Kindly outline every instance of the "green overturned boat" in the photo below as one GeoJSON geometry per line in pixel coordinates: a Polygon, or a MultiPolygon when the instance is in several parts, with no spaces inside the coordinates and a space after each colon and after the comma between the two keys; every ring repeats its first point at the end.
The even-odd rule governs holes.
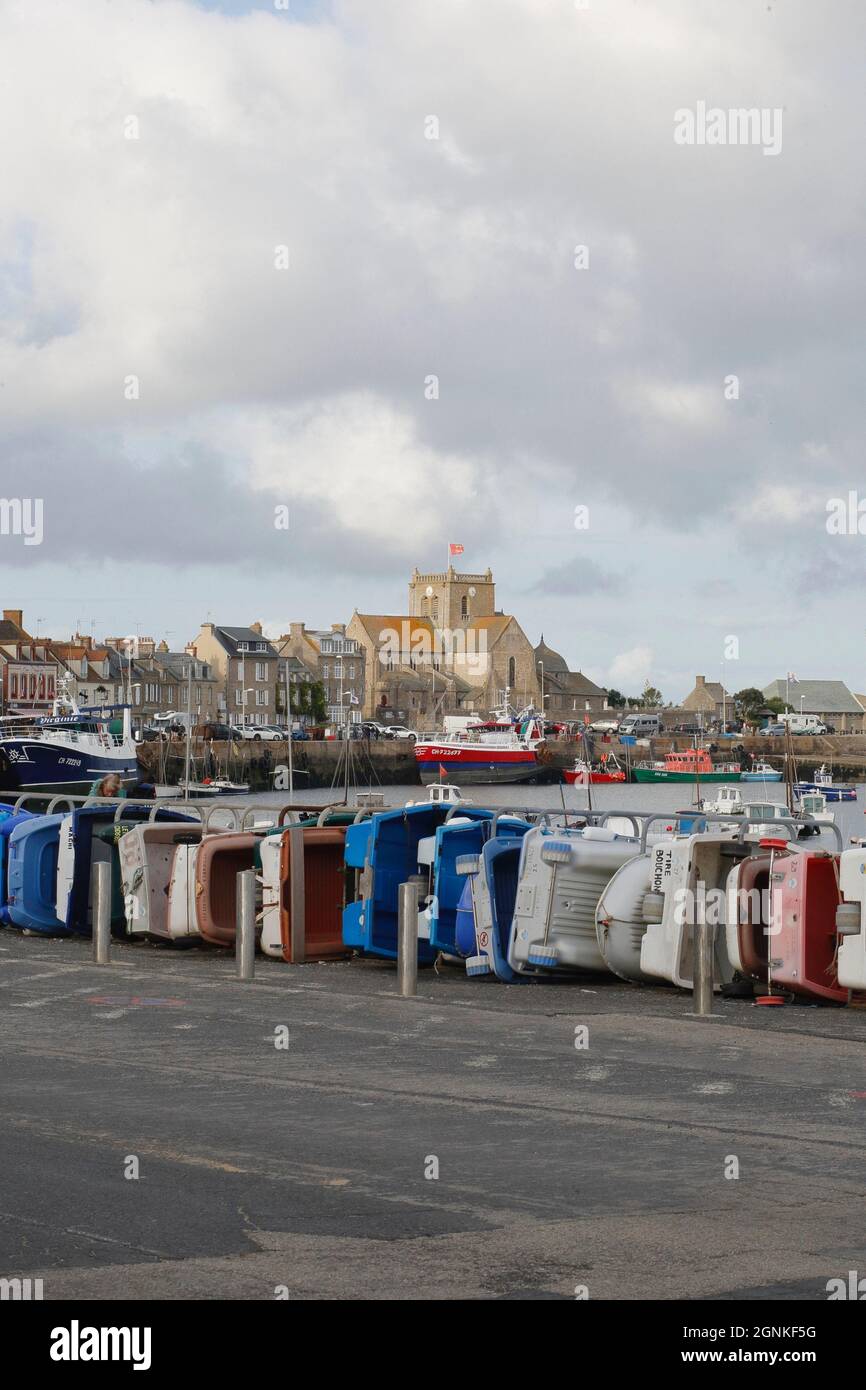
{"type": "Polygon", "coordinates": [[[643,762],[632,766],[633,781],[646,783],[663,782],[734,782],[741,780],[742,770],[739,763],[713,763],[709,753],[703,749],[689,749],[683,752],[672,752],[667,754],[663,761],[643,762]]]}

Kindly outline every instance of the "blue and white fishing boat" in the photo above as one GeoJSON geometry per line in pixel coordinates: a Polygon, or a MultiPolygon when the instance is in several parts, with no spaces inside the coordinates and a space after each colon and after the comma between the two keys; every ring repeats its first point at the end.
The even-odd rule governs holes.
{"type": "Polygon", "coordinates": [[[767,761],[755,760],[749,769],[741,773],[741,781],[750,782],[780,782],[783,775],[781,769],[774,769],[767,761]]]}
{"type": "Polygon", "coordinates": [[[856,790],[854,786],[835,783],[831,773],[827,771],[826,765],[822,764],[820,768],[815,770],[812,781],[798,781],[795,785],[795,791],[798,796],[811,793],[820,793],[825,796],[828,802],[851,801],[856,800],[856,790]]]}
{"type": "Polygon", "coordinates": [[[135,743],[132,737],[129,706],[124,705],[81,708],[66,691],[61,691],[53,703],[51,714],[42,716],[18,714],[0,719],[0,788],[10,791],[57,792],[86,795],[94,782],[111,773],[119,775],[124,786],[133,786],[139,778],[135,743]]]}

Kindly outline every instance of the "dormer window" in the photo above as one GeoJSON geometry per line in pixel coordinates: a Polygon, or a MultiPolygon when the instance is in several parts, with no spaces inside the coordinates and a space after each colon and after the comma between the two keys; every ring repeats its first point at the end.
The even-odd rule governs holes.
{"type": "Polygon", "coordinates": [[[244,641],[245,642],[239,642],[237,649],[240,652],[246,652],[250,650],[249,643],[244,641]]]}

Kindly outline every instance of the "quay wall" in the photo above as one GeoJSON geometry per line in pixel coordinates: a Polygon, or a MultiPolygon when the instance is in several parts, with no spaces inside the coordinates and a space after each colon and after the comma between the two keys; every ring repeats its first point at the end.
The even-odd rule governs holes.
{"type": "MultiPolygon", "coordinates": [[[[350,742],[350,784],[375,788],[379,785],[419,786],[420,782],[414,758],[414,745],[407,741],[350,742]]],[[[220,771],[239,781],[248,781],[253,791],[274,789],[274,769],[288,766],[287,745],[280,741],[252,741],[212,744],[212,752],[220,771]]],[[[823,762],[832,766],[835,775],[866,781],[866,735],[797,736],[793,742],[799,772],[805,776],[823,762]]],[[[343,744],[333,741],[306,741],[293,744],[293,765],[298,789],[322,789],[344,781],[343,744]]],[[[184,772],[184,743],[154,743],[141,744],[137,755],[146,779],[176,784],[184,772]]],[[[598,736],[594,739],[595,756],[613,750],[624,765],[627,751],[632,762],[663,757],[666,752],[692,746],[688,737],[661,737],[627,750],[615,740],[605,744],[598,736]]],[[[553,739],[546,744],[538,781],[558,781],[562,770],[570,767],[583,750],[580,741],[553,739]]],[[[717,740],[719,761],[734,759],[733,746],[742,744],[748,752],[769,757],[777,767],[784,754],[784,741],[778,738],[738,736],[731,740],[717,740]]],[[[193,743],[193,777],[202,778],[207,749],[200,743],[193,743]]]]}

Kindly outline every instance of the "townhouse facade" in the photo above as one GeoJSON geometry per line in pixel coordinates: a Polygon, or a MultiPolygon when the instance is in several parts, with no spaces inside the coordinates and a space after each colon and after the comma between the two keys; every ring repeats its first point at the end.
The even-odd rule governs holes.
{"type": "Polygon", "coordinates": [[[209,666],[216,681],[217,718],[231,724],[273,724],[277,722],[277,694],[280,675],[278,654],[273,645],[263,636],[261,624],[257,622],[247,627],[228,626],[205,622],[189,646],[195,648],[197,658],[209,666]]]}

